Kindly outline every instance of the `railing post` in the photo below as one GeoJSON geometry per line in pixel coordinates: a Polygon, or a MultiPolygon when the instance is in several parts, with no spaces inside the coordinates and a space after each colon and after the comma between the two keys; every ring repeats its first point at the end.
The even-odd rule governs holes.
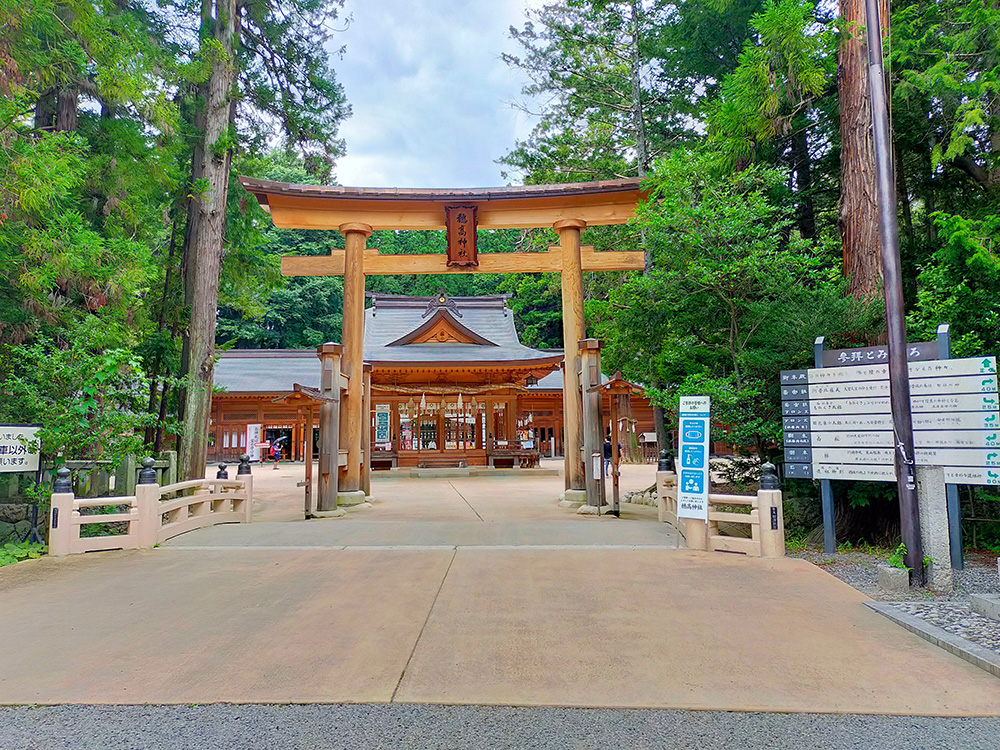
{"type": "Polygon", "coordinates": [[[223,463],[218,463],[218,470],[216,475],[216,479],[228,479],[227,464],[223,463]]]}
{"type": "Polygon", "coordinates": [[[156,545],[158,533],[161,525],[161,515],[159,511],[160,499],[160,487],[156,482],[156,472],[153,467],[155,460],[148,457],[141,462],[143,467],[138,473],[138,479],[135,489],[135,493],[138,516],[138,528],[136,540],[136,546],[141,549],[151,549],[156,545]]]}
{"type": "Polygon", "coordinates": [[[72,546],[72,536],[75,528],[72,522],[73,507],[75,498],[72,487],[71,470],[64,465],[58,469],[56,479],[53,484],[53,493],[51,497],[51,504],[48,545],[48,555],[55,557],[64,556],[70,554],[72,546]]]}
{"type": "Polygon", "coordinates": [[[245,496],[244,506],[245,522],[250,523],[252,519],[253,491],[253,480],[249,458],[248,454],[245,453],[240,456],[240,461],[237,471],[236,479],[242,483],[245,496]]]}
{"type": "Polygon", "coordinates": [[[167,467],[164,471],[164,475],[162,485],[166,486],[177,482],[177,451],[161,451],[159,456],[167,461],[167,467]]]}
{"type": "MultiPolygon", "coordinates": [[[[666,522],[675,527],[679,526],[677,516],[676,500],[677,484],[677,475],[672,471],[668,460],[661,458],[656,475],[657,500],[658,504],[658,519],[660,523],[666,522]]],[[[662,453],[666,453],[666,449],[662,453]]]]}
{"type": "Polygon", "coordinates": [[[758,500],[759,532],[760,538],[761,558],[777,558],[785,556],[785,542],[782,495],[780,484],[774,465],[767,461],[761,468],[760,488],[757,494],[758,500]]]}

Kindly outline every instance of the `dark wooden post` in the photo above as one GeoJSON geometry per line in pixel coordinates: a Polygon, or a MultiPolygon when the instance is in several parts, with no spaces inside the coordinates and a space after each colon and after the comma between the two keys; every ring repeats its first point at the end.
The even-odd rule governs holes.
{"type": "Polygon", "coordinates": [[[600,367],[600,354],[601,342],[596,339],[584,339],[577,344],[582,366],[580,380],[582,389],[583,405],[582,429],[584,441],[584,469],[586,484],[587,505],[596,508],[598,512],[603,504],[601,481],[603,474],[603,422],[601,414],[602,395],[599,389],[601,376],[600,367]]]}
{"type": "Polygon", "coordinates": [[[363,363],[363,385],[364,389],[362,415],[363,413],[362,442],[361,488],[367,497],[371,497],[371,464],[372,430],[371,380],[373,365],[369,363],[363,363]]]}
{"type": "Polygon", "coordinates": [[[320,407],[320,448],[319,469],[320,479],[316,510],[310,515],[323,516],[342,515],[347,512],[337,508],[340,422],[341,388],[340,389],[341,359],[344,349],[342,345],[334,343],[327,343],[318,347],[318,355],[321,361],[321,378],[320,382],[322,395],[328,399],[320,407]]]}

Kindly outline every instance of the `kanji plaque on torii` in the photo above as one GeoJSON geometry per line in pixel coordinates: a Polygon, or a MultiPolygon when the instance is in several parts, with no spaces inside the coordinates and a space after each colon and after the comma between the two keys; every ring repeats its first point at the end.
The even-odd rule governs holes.
{"type": "Polygon", "coordinates": [[[476,237],[477,219],[477,206],[445,206],[447,241],[447,266],[478,266],[476,237]]]}

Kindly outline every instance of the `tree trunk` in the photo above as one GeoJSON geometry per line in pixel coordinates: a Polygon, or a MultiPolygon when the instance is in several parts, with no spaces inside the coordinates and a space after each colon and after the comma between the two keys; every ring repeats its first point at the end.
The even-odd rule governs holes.
{"type": "Polygon", "coordinates": [[[815,213],[812,198],[812,188],[811,165],[808,146],[806,123],[798,123],[791,139],[791,151],[798,204],[797,213],[797,223],[801,236],[806,239],[812,239],[816,236],[815,213]]]}
{"type": "Polygon", "coordinates": [[[34,129],[39,130],[52,130],[54,123],[56,114],[57,102],[57,93],[56,89],[51,89],[42,93],[38,98],[35,105],[34,118],[34,129]]]}
{"type": "Polygon", "coordinates": [[[204,126],[202,138],[192,163],[192,176],[204,185],[204,191],[194,192],[189,209],[189,228],[185,240],[185,293],[190,315],[184,355],[184,370],[188,377],[183,399],[183,432],[181,438],[180,469],[185,479],[204,477],[207,455],[211,394],[214,372],[216,318],[227,200],[231,149],[227,143],[235,78],[236,0],[214,0],[215,16],[211,15],[212,3],[207,0],[203,6],[202,29],[209,30],[225,55],[214,57],[209,78],[203,87],[204,126]]]}
{"type": "Polygon", "coordinates": [[[666,449],[672,452],[673,448],[671,438],[671,434],[666,422],[666,415],[662,407],[653,405],[653,412],[658,451],[666,449]]]}
{"type": "Polygon", "coordinates": [[[904,221],[904,231],[911,249],[915,243],[911,204],[905,170],[902,161],[902,150],[897,142],[894,146],[895,158],[895,165],[897,176],[897,188],[904,221]]]}
{"type": "MultiPolygon", "coordinates": [[[[838,221],[842,239],[843,255],[843,272],[849,279],[849,294],[857,299],[871,298],[878,294],[881,280],[877,195],[871,109],[868,81],[867,47],[864,36],[865,18],[865,0],[840,0],[841,19],[845,25],[838,58],[838,85],[840,108],[841,161],[841,196],[838,221]]],[[[884,35],[889,16],[887,0],[879,0],[884,35]]]]}
{"type": "Polygon", "coordinates": [[[74,87],[68,87],[59,89],[57,97],[57,105],[55,119],[55,130],[62,132],[72,132],[77,129],[78,115],[78,90],[74,87]]]}

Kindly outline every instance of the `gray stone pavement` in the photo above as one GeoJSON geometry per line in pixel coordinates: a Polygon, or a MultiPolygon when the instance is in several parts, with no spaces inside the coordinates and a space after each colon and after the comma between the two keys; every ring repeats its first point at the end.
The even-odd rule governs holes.
{"type": "Polygon", "coordinates": [[[453,521],[368,521],[359,510],[356,518],[290,522],[266,522],[243,525],[218,526],[184,534],[164,544],[168,548],[212,549],[245,547],[278,549],[361,548],[415,547],[419,548],[492,547],[590,547],[621,548],[650,547],[678,549],[679,535],[670,525],[613,519],[586,521],[457,522],[453,521]]]}
{"type": "Polygon", "coordinates": [[[722,750],[761,748],[772,750],[850,750],[902,750],[936,748],[970,750],[997,750],[1000,722],[995,718],[959,718],[844,715],[732,713],[728,712],[438,706],[390,704],[386,705],[310,705],[112,706],[0,707],[0,746],[6,750],[191,750],[281,750],[288,749],[334,750],[467,748],[569,750],[645,749],[722,750]]]}
{"type": "MultiPolygon", "coordinates": [[[[561,481],[543,477],[419,480],[379,477],[373,484],[379,502],[339,520],[301,522],[301,493],[293,488],[297,466],[255,472],[255,524],[195,531],[153,551],[95,553],[61,559],[43,558],[0,569],[0,629],[9,645],[0,661],[0,704],[179,704],[331,704],[422,704],[425,721],[491,722],[501,709],[465,714],[439,708],[444,705],[774,712],[994,717],[1000,712],[1000,681],[900,628],[866,607],[866,597],[805,560],[766,560],[674,549],[677,537],[646,507],[627,508],[624,520],[583,517],[555,505],[561,481]]],[[[556,746],[572,733],[562,729],[594,713],[543,712],[536,728],[556,746]]],[[[427,736],[429,746],[474,747],[476,742],[427,736]]],[[[653,467],[638,467],[628,481],[643,487],[653,467]]],[[[273,708],[261,708],[252,721],[283,721],[273,708]]],[[[406,715],[381,713],[390,728],[406,715]]],[[[859,722],[877,734],[879,722],[859,722]]],[[[925,726],[900,719],[893,726],[925,726]]],[[[986,726],[944,722],[933,726],[986,726]]]]}

